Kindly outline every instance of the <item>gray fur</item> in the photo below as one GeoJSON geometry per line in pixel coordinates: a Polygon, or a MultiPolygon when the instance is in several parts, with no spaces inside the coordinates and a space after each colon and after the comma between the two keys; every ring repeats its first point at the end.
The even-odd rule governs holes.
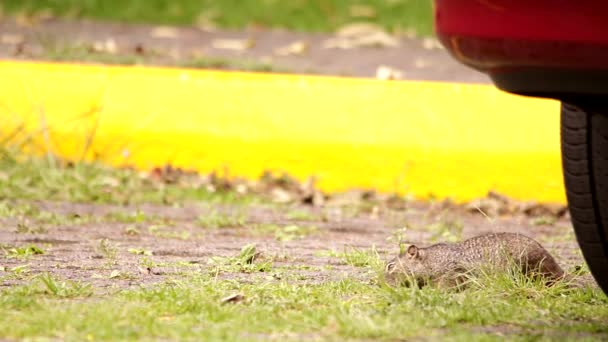
{"type": "Polygon", "coordinates": [[[401,254],[387,263],[386,272],[386,278],[390,282],[405,278],[415,280],[420,287],[428,283],[435,283],[441,286],[456,286],[465,279],[465,274],[475,272],[485,265],[499,270],[506,270],[515,263],[523,273],[529,276],[541,275],[552,281],[560,279],[564,276],[564,272],[551,255],[536,241],[524,235],[515,233],[491,233],[471,238],[458,243],[442,243],[423,248],[411,245],[401,254]]]}

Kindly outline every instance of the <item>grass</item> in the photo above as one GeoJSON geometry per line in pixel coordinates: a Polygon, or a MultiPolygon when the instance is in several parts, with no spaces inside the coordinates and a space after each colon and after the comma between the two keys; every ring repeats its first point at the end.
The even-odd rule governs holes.
{"type": "Polygon", "coordinates": [[[140,54],[125,52],[114,53],[107,51],[95,49],[95,46],[84,44],[76,44],[68,42],[61,42],[52,38],[44,37],[38,37],[42,50],[38,57],[51,61],[64,62],[73,62],[112,65],[130,65],[163,64],[177,67],[199,69],[240,70],[244,71],[257,72],[290,73],[289,69],[276,67],[270,63],[261,62],[251,59],[241,59],[205,56],[187,56],[175,60],[165,53],[158,51],[152,53],[140,54]]]}
{"type": "Polygon", "coordinates": [[[57,16],[95,19],[136,23],[183,25],[219,26],[224,28],[239,29],[250,27],[281,28],[298,31],[328,32],[353,21],[365,21],[380,25],[391,31],[399,31],[411,29],[422,35],[432,35],[432,0],[305,0],[289,1],[267,0],[135,0],[110,1],[106,0],[64,0],[60,1],[46,0],[0,0],[0,7],[5,12],[11,14],[49,14],[57,16]]]}
{"type": "Polygon", "coordinates": [[[200,215],[197,221],[198,225],[203,228],[214,229],[232,227],[242,227],[246,223],[247,219],[247,214],[240,212],[232,212],[224,213],[216,211],[212,211],[205,214],[200,215]]]}
{"type": "Polygon", "coordinates": [[[321,254],[340,259],[342,263],[355,267],[361,267],[372,268],[378,271],[383,270],[384,263],[381,259],[377,251],[374,246],[370,250],[365,250],[352,247],[346,247],[343,252],[331,251],[323,252],[321,254]]]}
{"type": "Polygon", "coordinates": [[[109,203],[122,205],[144,203],[153,203],[177,205],[186,201],[197,201],[209,203],[248,204],[264,202],[259,196],[244,195],[234,192],[210,191],[203,185],[197,187],[183,184],[166,184],[143,177],[137,171],[128,169],[116,169],[97,163],[70,163],[51,158],[19,157],[15,154],[0,149],[0,204],[0,215],[28,215],[28,209],[36,213],[37,209],[26,204],[21,208],[15,208],[14,201],[43,200],[94,203],[109,203]]]}
{"type": "Polygon", "coordinates": [[[239,70],[255,72],[290,73],[288,69],[275,67],[270,63],[260,62],[253,60],[234,59],[217,57],[196,57],[180,61],[177,66],[181,67],[199,69],[209,69],[232,70],[239,70]]]}
{"type": "Polygon", "coordinates": [[[134,65],[143,63],[144,58],[133,54],[115,54],[102,51],[96,51],[89,46],[74,44],[62,44],[54,42],[42,42],[42,48],[43,50],[42,57],[47,60],[61,62],[70,62],[77,61],[83,63],[92,63],[116,65],[134,65]]]}
{"type": "MultiPolygon", "coordinates": [[[[570,287],[560,283],[552,287],[543,286],[542,280],[530,280],[515,272],[482,273],[470,281],[467,287],[458,291],[426,287],[422,288],[390,287],[382,280],[383,258],[375,249],[346,248],[340,252],[327,252],[331,265],[299,261],[295,251],[264,251],[265,244],[248,244],[232,256],[211,256],[201,260],[159,258],[153,251],[156,245],[127,243],[113,235],[112,240],[91,240],[96,256],[85,263],[97,262],[96,266],[87,268],[75,261],[72,266],[83,267],[77,272],[70,272],[70,280],[60,277],[67,272],[59,260],[55,246],[35,245],[10,246],[0,241],[0,252],[6,263],[0,266],[0,339],[53,340],[414,340],[482,341],[495,340],[605,340],[608,336],[608,298],[599,289],[570,287]],[[164,269],[182,269],[162,276],[152,273],[164,262],[164,269]],[[41,261],[58,260],[41,271],[41,261]],[[137,271],[137,265],[150,270],[148,275],[137,271]]],[[[79,229],[88,229],[87,222],[120,222],[118,230],[131,238],[146,234],[188,240],[192,238],[187,231],[180,232],[153,225],[162,218],[136,210],[118,211],[96,217],[52,214],[36,207],[35,200],[128,204],[149,202],[176,205],[192,200],[223,205],[222,209],[237,206],[235,212],[217,211],[203,225],[247,225],[242,206],[259,202],[256,198],[222,191],[210,193],[205,188],[155,182],[131,170],[117,170],[93,163],[66,163],[52,158],[24,159],[6,152],[0,158],[0,220],[30,222],[20,233],[29,234],[40,224],[67,225],[79,229]]],[[[309,215],[287,206],[282,208],[292,221],[312,221],[305,224],[267,225],[251,226],[282,241],[302,239],[320,233],[309,215]]],[[[428,229],[443,240],[462,234],[462,222],[443,217],[428,229]]],[[[407,231],[401,228],[391,239],[398,244],[406,240],[407,231]]]]}
{"type": "Polygon", "coordinates": [[[374,285],[351,279],[312,284],[278,280],[261,280],[246,282],[231,280],[217,280],[211,275],[199,274],[160,284],[105,294],[98,294],[86,284],[63,281],[46,274],[33,278],[29,284],[5,289],[0,292],[0,314],[3,318],[0,335],[9,338],[44,338],[74,340],[194,339],[217,340],[300,340],[304,339],[341,340],[367,339],[394,340],[422,338],[460,341],[481,340],[549,340],[573,338],[584,340],[602,340],[608,332],[608,298],[596,290],[574,290],[561,286],[549,288],[530,282],[515,282],[504,275],[497,275],[483,280],[481,284],[459,292],[426,287],[422,289],[392,288],[379,283],[374,285]]]}
{"type": "Polygon", "coordinates": [[[5,251],[6,256],[9,258],[24,258],[26,259],[31,257],[35,255],[40,255],[45,253],[43,249],[34,245],[28,245],[30,246],[23,247],[19,247],[11,248],[5,251]]]}

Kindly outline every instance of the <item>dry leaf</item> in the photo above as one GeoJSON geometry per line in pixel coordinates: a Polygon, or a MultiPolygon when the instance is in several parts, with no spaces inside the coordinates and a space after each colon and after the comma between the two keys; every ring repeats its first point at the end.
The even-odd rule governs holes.
{"type": "Polygon", "coordinates": [[[25,40],[23,36],[24,35],[16,34],[2,34],[0,37],[0,41],[2,44],[15,45],[22,44],[25,40]]]}
{"type": "Polygon", "coordinates": [[[376,78],[380,80],[397,80],[402,79],[403,75],[402,71],[386,66],[382,65],[377,68],[376,73],[376,78]]]}
{"type": "Polygon", "coordinates": [[[109,278],[111,279],[118,278],[121,274],[121,272],[117,270],[113,270],[110,274],[109,278]]]}
{"type": "Polygon", "coordinates": [[[107,53],[114,54],[118,51],[116,43],[113,38],[109,38],[104,41],[99,41],[94,43],[91,49],[95,52],[103,52],[107,53]]]}
{"type": "Polygon", "coordinates": [[[145,55],[146,53],[146,48],[141,44],[137,44],[136,46],[135,44],[134,50],[133,48],[135,54],[140,55],[145,55]]]}
{"type": "Polygon", "coordinates": [[[379,32],[384,32],[383,28],[377,25],[369,23],[352,23],[343,26],[336,31],[336,36],[341,37],[354,37],[371,34],[379,32]]]}
{"type": "Polygon", "coordinates": [[[351,17],[360,18],[371,18],[376,17],[376,11],[373,7],[364,5],[352,5],[349,9],[350,15],[351,17]]]}
{"type": "Polygon", "coordinates": [[[173,39],[178,38],[179,34],[179,30],[177,28],[166,26],[160,26],[153,28],[150,34],[150,35],[155,38],[160,38],[173,39]]]}
{"type": "Polygon", "coordinates": [[[438,49],[443,49],[443,47],[440,42],[436,39],[435,38],[427,37],[428,38],[424,38],[422,43],[424,48],[429,50],[438,49]]]}
{"type": "Polygon", "coordinates": [[[218,49],[230,50],[237,51],[243,51],[251,48],[255,45],[255,41],[252,39],[216,39],[211,42],[213,48],[218,49]]]}
{"type": "Polygon", "coordinates": [[[297,41],[282,47],[280,47],[274,50],[275,54],[280,56],[299,55],[303,54],[307,51],[309,47],[309,43],[304,41],[297,41]]]}
{"type": "Polygon", "coordinates": [[[272,189],[271,196],[274,202],[279,203],[287,203],[292,202],[293,198],[289,192],[283,189],[279,188],[272,189]]]}
{"type": "Polygon", "coordinates": [[[235,294],[233,294],[228,296],[221,299],[221,303],[223,304],[230,303],[237,303],[242,301],[246,298],[245,297],[243,294],[239,293],[235,294]]]}
{"type": "Polygon", "coordinates": [[[338,30],[335,37],[327,40],[323,43],[323,47],[328,49],[332,48],[343,49],[351,49],[361,47],[396,47],[400,45],[398,39],[384,31],[382,28],[376,25],[365,23],[358,23],[345,26],[338,30]]]}
{"type": "Polygon", "coordinates": [[[151,269],[150,267],[142,268],[144,267],[138,266],[138,271],[143,274],[148,275],[152,274],[151,269]]]}

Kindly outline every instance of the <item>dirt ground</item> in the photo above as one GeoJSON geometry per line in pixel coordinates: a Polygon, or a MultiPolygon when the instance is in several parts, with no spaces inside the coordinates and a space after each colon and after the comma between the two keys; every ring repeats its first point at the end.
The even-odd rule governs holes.
{"type": "MultiPolygon", "coordinates": [[[[114,289],[164,281],[183,272],[209,272],[214,268],[210,261],[213,257],[232,257],[238,254],[242,247],[254,243],[263,257],[273,262],[273,268],[284,269],[284,274],[258,273],[264,277],[288,277],[305,282],[320,282],[352,277],[367,281],[378,275],[371,274],[368,268],[361,267],[340,257],[340,253],[359,251],[369,253],[375,248],[383,261],[398,252],[398,236],[402,235],[402,242],[426,245],[434,242],[471,237],[482,233],[503,231],[523,233],[540,241],[567,271],[583,263],[567,215],[546,216],[543,208],[537,213],[517,213],[491,218],[478,210],[449,206],[442,203],[409,202],[405,208],[393,209],[372,206],[364,210],[352,210],[345,206],[328,205],[320,207],[305,205],[274,206],[260,205],[237,207],[222,205],[189,204],[182,207],[143,205],[135,207],[47,202],[31,203],[39,209],[43,217],[67,217],[66,221],[20,218],[6,218],[1,221],[0,241],[5,249],[34,245],[44,250],[44,254],[35,255],[30,258],[2,258],[6,270],[25,265],[32,273],[49,272],[61,278],[88,282],[100,289],[114,289]],[[230,216],[240,215],[244,220],[225,224],[221,227],[211,227],[204,218],[217,216],[218,212],[230,216]],[[115,256],[111,258],[100,249],[100,243],[104,238],[109,247],[116,249],[115,256]],[[305,227],[300,234],[297,228],[291,233],[283,227],[305,227]],[[147,267],[145,261],[151,261],[157,266],[147,267]],[[140,217],[136,221],[131,219],[135,212],[140,217]],[[24,232],[23,226],[34,227],[24,232]]],[[[242,277],[244,281],[252,281],[252,274],[219,272],[218,277],[242,277]]],[[[23,280],[4,280],[3,286],[13,286],[23,280]]]]}
{"type": "Polygon", "coordinates": [[[310,34],[281,31],[253,30],[238,32],[192,28],[161,27],[84,21],[67,21],[51,19],[28,22],[6,18],[0,21],[0,58],[22,60],[86,60],[94,62],[96,58],[82,55],[88,51],[102,62],[154,65],[196,65],[207,58],[208,64],[219,66],[223,69],[252,69],[252,63],[262,63],[272,70],[285,72],[362,77],[376,77],[382,65],[402,79],[480,83],[488,83],[489,79],[485,75],[461,65],[452,59],[434,38],[420,38],[404,35],[396,37],[366,26],[353,26],[335,34],[310,34]],[[237,61],[248,61],[243,64],[237,61]]]}

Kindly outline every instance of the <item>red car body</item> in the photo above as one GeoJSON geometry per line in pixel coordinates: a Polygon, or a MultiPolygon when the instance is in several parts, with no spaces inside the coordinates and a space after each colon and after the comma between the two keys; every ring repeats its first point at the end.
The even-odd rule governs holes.
{"type": "Polygon", "coordinates": [[[489,74],[499,88],[516,93],[561,98],[574,95],[608,94],[608,0],[435,0],[435,15],[436,31],[439,38],[452,55],[463,63],[489,74]]]}

